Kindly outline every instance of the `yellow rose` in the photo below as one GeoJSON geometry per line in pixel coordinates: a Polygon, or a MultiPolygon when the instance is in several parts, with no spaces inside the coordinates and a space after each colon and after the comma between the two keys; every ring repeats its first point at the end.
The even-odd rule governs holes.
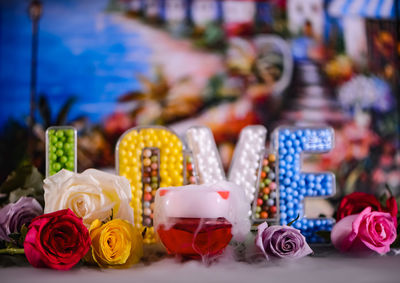
{"type": "Polygon", "coordinates": [[[92,259],[95,262],[102,268],[125,268],[139,262],[140,259],[143,255],[143,240],[140,232],[134,228],[132,224],[124,220],[118,219],[114,219],[104,224],[99,220],[95,220],[92,224],[89,231],[92,243],[91,253],[92,259]]]}

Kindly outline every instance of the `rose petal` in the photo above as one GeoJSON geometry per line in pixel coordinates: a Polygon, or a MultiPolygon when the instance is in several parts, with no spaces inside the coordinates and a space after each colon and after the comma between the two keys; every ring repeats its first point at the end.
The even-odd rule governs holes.
{"type": "Polygon", "coordinates": [[[343,218],[333,226],[333,228],[331,232],[331,241],[334,246],[339,250],[343,252],[349,250],[354,241],[355,237],[354,236],[350,237],[351,236],[353,231],[352,228],[353,221],[359,216],[357,215],[350,215],[343,218]]]}
{"type": "Polygon", "coordinates": [[[263,238],[265,238],[265,234],[264,237],[262,236],[264,232],[268,227],[268,223],[266,222],[259,224],[257,228],[258,229],[257,234],[255,240],[256,245],[262,252],[268,261],[269,259],[269,257],[265,250],[264,245],[263,238]]]}

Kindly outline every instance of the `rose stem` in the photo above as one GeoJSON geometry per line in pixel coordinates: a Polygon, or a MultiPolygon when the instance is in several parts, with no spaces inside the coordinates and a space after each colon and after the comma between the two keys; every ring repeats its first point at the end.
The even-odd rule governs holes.
{"type": "Polygon", "coordinates": [[[13,255],[20,254],[24,254],[24,249],[22,248],[7,248],[5,249],[0,249],[0,254],[6,254],[13,255]]]}

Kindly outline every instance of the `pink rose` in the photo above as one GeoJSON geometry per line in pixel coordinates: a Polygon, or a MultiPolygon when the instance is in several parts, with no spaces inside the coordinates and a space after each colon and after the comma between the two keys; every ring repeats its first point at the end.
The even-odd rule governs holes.
{"type": "Polygon", "coordinates": [[[333,227],[331,235],[331,241],[336,248],[342,252],[346,252],[365,253],[372,250],[377,252],[380,254],[386,254],[390,249],[390,245],[396,240],[396,227],[392,217],[389,213],[383,212],[371,211],[371,207],[367,207],[359,214],[355,214],[344,217],[333,227]]]}

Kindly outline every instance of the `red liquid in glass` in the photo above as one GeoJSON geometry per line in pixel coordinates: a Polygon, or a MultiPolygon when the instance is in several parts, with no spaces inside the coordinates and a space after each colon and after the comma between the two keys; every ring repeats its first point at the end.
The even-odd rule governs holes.
{"type": "Polygon", "coordinates": [[[171,222],[175,223],[169,230],[165,230],[165,225],[160,225],[157,231],[160,238],[169,253],[181,255],[185,257],[198,258],[205,256],[211,257],[222,253],[224,249],[229,243],[232,237],[231,231],[232,225],[224,218],[213,219],[205,218],[170,218],[171,222]]]}

